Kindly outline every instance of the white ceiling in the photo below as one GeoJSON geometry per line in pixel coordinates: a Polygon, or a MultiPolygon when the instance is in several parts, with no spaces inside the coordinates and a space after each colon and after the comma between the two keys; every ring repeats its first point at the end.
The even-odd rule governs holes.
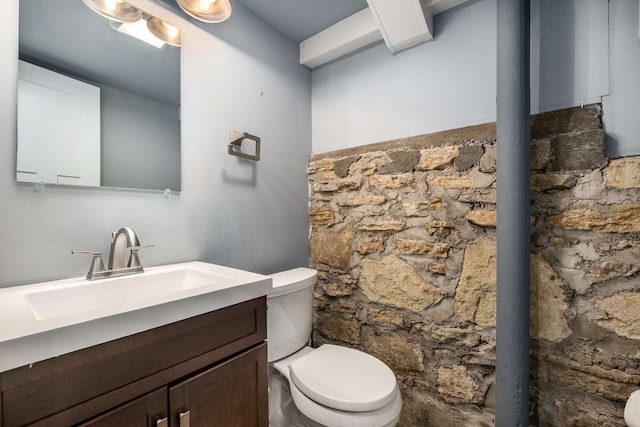
{"type": "Polygon", "coordinates": [[[231,0],[243,5],[297,44],[303,41],[332,25],[368,7],[366,0],[231,0]]]}

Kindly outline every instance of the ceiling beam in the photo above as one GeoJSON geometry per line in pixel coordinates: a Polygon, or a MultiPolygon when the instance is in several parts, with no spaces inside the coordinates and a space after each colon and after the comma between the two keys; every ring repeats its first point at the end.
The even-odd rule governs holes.
{"type": "Polygon", "coordinates": [[[432,39],[434,37],[433,30],[433,16],[471,0],[367,0],[369,7],[343,20],[300,43],[300,63],[312,69],[384,39],[387,46],[392,53],[396,53],[432,39]]]}
{"type": "Polygon", "coordinates": [[[324,30],[319,33],[300,43],[300,63],[310,68],[314,68],[383,39],[375,19],[369,8],[366,8],[324,30]]]}
{"type": "Polygon", "coordinates": [[[368,5],[374,16],[387,46],[393,54],[429,40],[433,38],[432,23],[432,15],[427,11],[423,10],[420,0],[367,0],[368,5]]]}

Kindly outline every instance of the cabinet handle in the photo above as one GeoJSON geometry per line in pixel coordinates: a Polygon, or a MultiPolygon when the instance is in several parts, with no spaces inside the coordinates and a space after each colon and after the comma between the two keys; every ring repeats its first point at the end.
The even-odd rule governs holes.
{"type": "Polygon", "coordinates": [[[168,427],[168,419],[166,416],[165,418],[159,419],[158,419],[156,423],[157,427],[168,427]]]}
{"type": "Polygon", "coordinates": [[[179,427],[190,427],[190,411],[186,411],[179,414],[179,427]]]}

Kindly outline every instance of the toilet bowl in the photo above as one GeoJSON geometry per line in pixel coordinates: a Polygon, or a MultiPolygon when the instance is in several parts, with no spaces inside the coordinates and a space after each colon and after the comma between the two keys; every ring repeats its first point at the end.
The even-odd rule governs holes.
{"type": "Polygon", "coordinates": [[[400,394],[393,372],[379,360],[365,353],[345,347],[326,344],[316,349],[305,347],[294,354],[273,364],[274,368],[282,374],[289,382],[291,396],[296,406],[309,426],[348,427],[392,427],[397,423],[402,405],[400,394]]]}
{"type": "MultiPolygon", "coordinates": [[[[383,362],[372,356],[354,349],[328,344],[315,349],[307,346],[311,335],[313,302],[313,288],[316,281],[317,271],[305,268],[300,268],[272,275],[274,291],[268,296],[267,335],[271,375],[280,375],[288,383],[289,400],[280,392],[270,394],[271,412],[281,417],[288,411],[282,409],[293,401],[296,411],[292,416],[302,420],[304,425],[315,427],[394,427],[398,421],[402,405],[401,395],[394,374],[383,362]]],[[[272,418],[271,427],[301,425],[291,420],[281,419],[276,421],[272,418]]]]}
{"type": "Polygon", "coordinates": [[[625,405],[624,412],[624,419],[628,427],[640,427],[640,390],[637,390],[631,393],[625,405]]]}

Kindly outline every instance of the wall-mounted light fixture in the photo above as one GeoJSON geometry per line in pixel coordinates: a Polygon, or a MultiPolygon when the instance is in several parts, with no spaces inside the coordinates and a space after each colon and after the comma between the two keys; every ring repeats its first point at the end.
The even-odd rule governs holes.
{"type": "Polygon", "coordinates": [[[146,23],[148,31],[156,37],[168,44],[175,46],[181,46],[181,34],[179,29],[168,23],[156,17],[150,17],[146,23]]]}
{"type": "Polygon", "coordinates": [[[152,16],[122,0],[83,0],[84,3],[100,15],[109,19],[111,28],[119,32],[133,37],[157,48],[162,48],[166,43],[175,46],[181,46],[181,34],[179,29],[156,17],[152,16]]]}
{"type": "Polygon", "coordinates": [[[83,0],[84,3],[96,12],[106,18],[120,22],[136,22],[142,17],[143,11],[124,1],[120,0],[83,0]]]}
{"type": "Polygon", "coordinates": [[[188,14],[194,18],[204,22],[213,23],[217,23],[225,21],[231,14],[232,8],[229,0],[177,0],[178,5],[188,14]]]}
{"type": "Polygon", "coordinates": [[[165,46],[165,42],[154,35],[150,31],[147,27],[147,22],[145,19],[141,19],[135,22],[117,22],[113,21],[109,23],[111,28],[119,32],[135,38],[157,48],[161,48],[165,46]]]}

